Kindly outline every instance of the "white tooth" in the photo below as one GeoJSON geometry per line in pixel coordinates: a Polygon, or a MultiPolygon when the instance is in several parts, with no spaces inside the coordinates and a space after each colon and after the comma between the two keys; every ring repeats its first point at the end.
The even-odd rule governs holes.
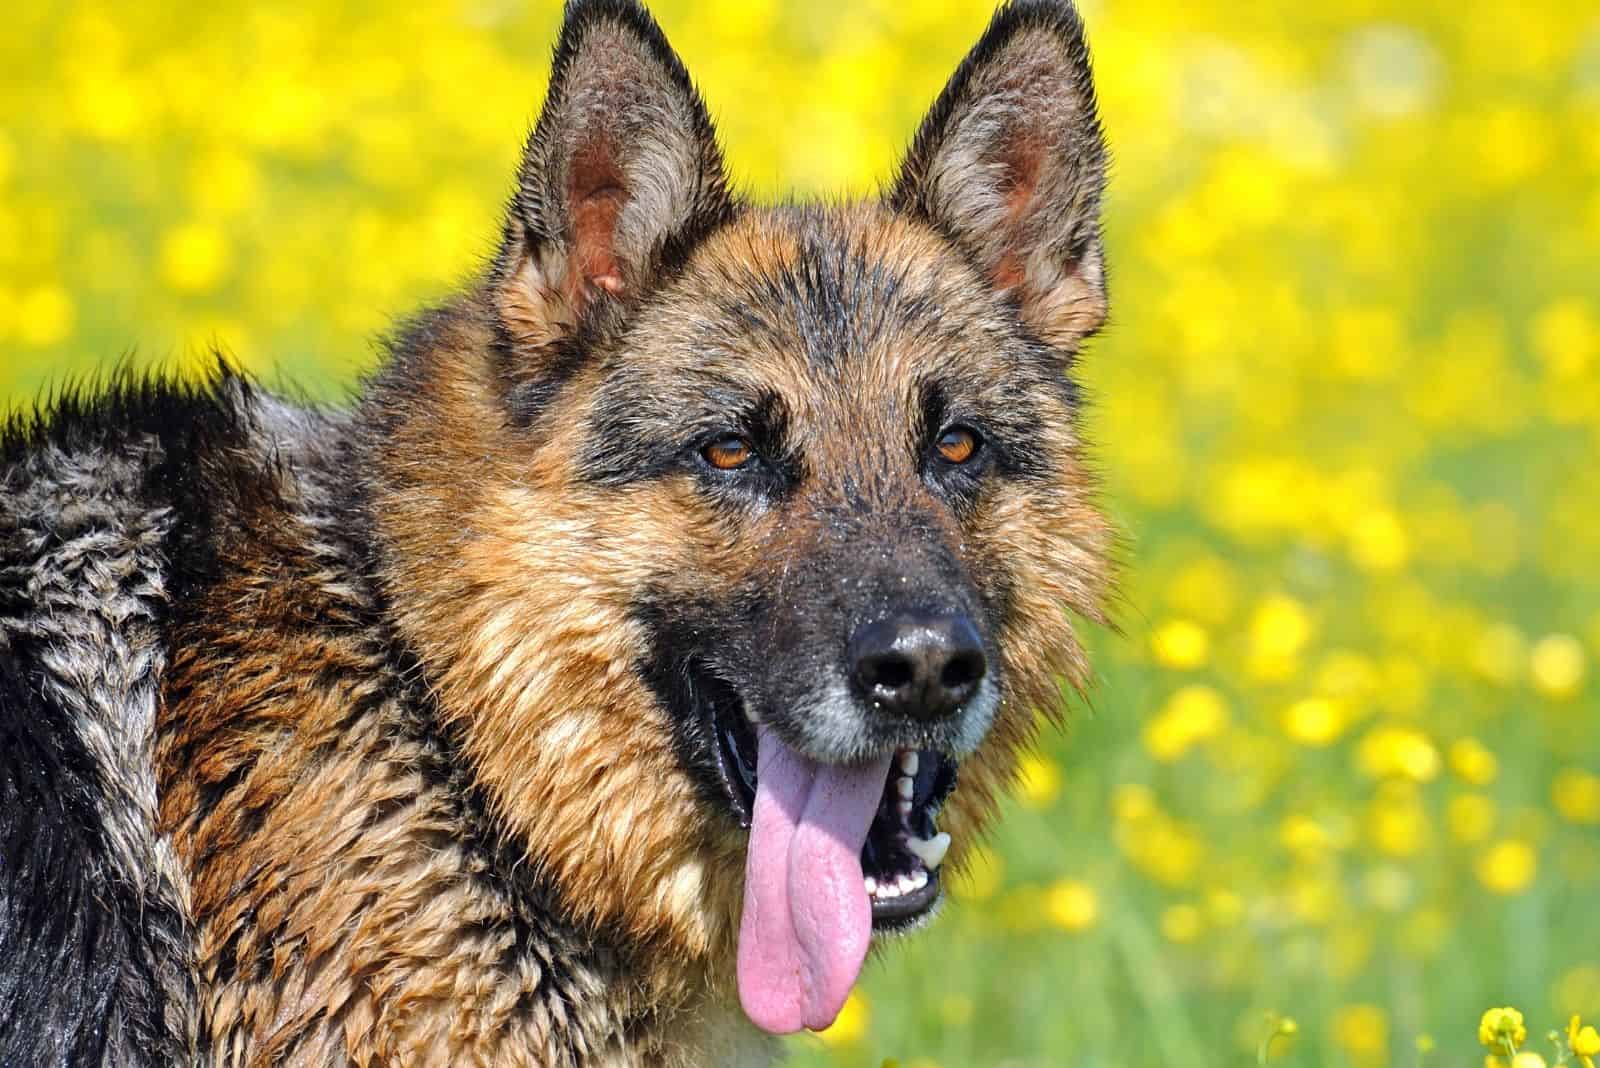
{"type": "Polygon", "coordinates": [[[902,895],[909,893],[914,889],[914,884],[911,876],[907,873],[902,873],[897,880],[897,890],[902,895]]]}
{"type": "Polygon", "coordinates": [[[894,883],[885,881],[878,886],[874,896],[878,900],[886,900],[897,895],[897,890],[894,883]]]}
{"type": "Polygon", "coordinates": [[[901,772],[907,776],[914,776],[917,772],[919,765],[919,760],[917,752],[913,750],[906,750],[901,753],[898,761],[901,772]]]}
{"type": "Polygon", "coordinates": [[[911,877],[913,890],[920,889],[927,885],[928,879],[928,875],[927,871],[919,869],[913,873],[911,877]]]}
{"type": "Polygon", "coordinates": [[[926,840],[913,836],[908,838],[906,844],[908,849],[920,859],[929,871],[937,869],[942,862],[951,843],[951,835],[947,832],[940,832],[931,839],[926,840]]]}
{"type": "Polygon", "coordinates": [[[913,806],[911,801],[907,800],[901,800],[897,802],[899,814],[903,817],[909,817],[913,806]]]}
{"type": "Polygon", "coordinates": [[[864,885],[865,891],[868,895],[872,895],[876,892],[878,888],[876,880],[870,876],[864,877],[864,885]]]}
{"type": "Polygon", "coordinates": [[[910,801],[914,793],[914,784],[912,779],[908,777],[900,777],[897,781],[897,790],[899,797],[903,800],[910,801]]]}

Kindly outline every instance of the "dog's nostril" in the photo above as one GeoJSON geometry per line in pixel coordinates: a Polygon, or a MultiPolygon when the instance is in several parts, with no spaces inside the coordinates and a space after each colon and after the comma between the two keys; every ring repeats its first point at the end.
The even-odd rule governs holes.
{"type": "Polygon", "coordinates": [[[911,683],[915,675],[915,667],[909,659],[894,653],[867,658],[862,662],[861,678],[863,683],[873,689],[897,690],[911,683]]]}
{"type": "Polygon", "coordinates": [[[970,687],[979,682],[985,673],[986,663],[981,653],[976,650],[967,650],[955,654],[946,664],[940,676],[943,685],[952,690],[970,687]]]}

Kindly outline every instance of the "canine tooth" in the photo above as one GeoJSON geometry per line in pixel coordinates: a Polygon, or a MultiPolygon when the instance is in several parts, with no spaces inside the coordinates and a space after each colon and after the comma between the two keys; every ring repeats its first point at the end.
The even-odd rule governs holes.
{"type": "Polygon", "coordinates": [[[903,800],[910,801],[914,793],[914,784],[911,778],[902,776],[897,781],[897,790],[899,797],[903,800]]]}
{"type": "Polygon", "coordinates": [[[898,878],[896,884],[899,894],[903,895],[911,892],[914,888],[914,883],[910,874],[906,873],[902,873],[898,878]]]}
{"type": "Polygon", "coordinates": [[[864,887],[867,894],[872,895],[876,893],[878,889],[877,881],[871,876],[864,877],[864,887]]]}
{"type": "Polygon", "coordinates": [[[917,772],[919,765],[919,758],[917,752],[913,750],[906,750],[901,753],[898,761],[901,772],[906,776],[914,776],[917,772]]]}
{"type": "Polygon", "coordinates": [[[929,877],[926,870],[920,869],[911,874],[912,890],[920,889],[926,886],[929,877]]]}
{"type": "Polygon", "coordinates": [[[939,832],[931,839],[924,839],[914,836],[909,837],[906,842],[907,848],[921,860],[926,869],[930,871],[937,869],[942,862],[951,843],[951,835],[947,832],[939,832]]]}

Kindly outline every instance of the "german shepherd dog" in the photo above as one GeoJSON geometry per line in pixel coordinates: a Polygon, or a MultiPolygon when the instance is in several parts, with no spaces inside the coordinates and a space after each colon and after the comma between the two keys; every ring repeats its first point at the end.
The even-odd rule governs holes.
{"type": "Polygon", "coordinates": [[[556,49],[548,97],[522,159],[497,256],[460,294],[397,329],[387,359],[348,410],[317,410],[275,398],[225,368],[201,386],[121,374],[12,420],[0,442],[0,1061],[6,1065],[329,1064],[683,1065],[768,1063],[782,1033],[831,1023],[873,946],[931,916],[946,872],[978,836],[1036,723],[1089,675],[1076,627],[1106,617],[1114,542],[1084,463],[1072,360],[1107,314],[1099,215],[1106,160],[1081,22],[1067,0],[1019,0],[1002,7],[935,103],[885,194],[859,202],[758,207],[730,192],[707,111],[654,20],[631,0],[572,0],[556,49]]]}

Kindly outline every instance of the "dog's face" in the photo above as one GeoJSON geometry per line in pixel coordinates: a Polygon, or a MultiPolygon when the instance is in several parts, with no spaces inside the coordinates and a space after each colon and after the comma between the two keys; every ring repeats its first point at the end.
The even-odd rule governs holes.
{"type": "MultiPolygon", "coordinates": [[[[750,958],[782,935],[760,930],[760,872],[798,862],[827,864],[797,843],[829,765],[870,768],[847,837],[854,857],[858,934],[913,925],[935,905],[952,830],[971,836],[958,817],[941,828],[939,810],[959,781],[969,802],[982,800],[1008,768],[1033,706],[1055,702],[1053,679],[1080,677],[1080,653],[1064,608],[1097,614],[1107,531],[1089,503],[1074,432],[1077,400],[1060,353],[1041,341],[1002,292],[928,226],[875,205],[851,209],[749,212],[705,240],[678,276],[644,304],[605,355],[581,427],[581,478],[616,487],[655,483],[648,519],[688,545],[660,550],[672,563],[636,591],[631,611],[645,634],[644,675],[676,728],[675,740],[715,819],[750,830],[740,965],[747,1008],[761,1020],[768,963],[750,958]],[[764,769],[776,759],[813,762],[818,770],[771,803],[800,825],[772,832],[763,820],[764,769]]],[[[815,903],[792,870],[785,896],[766,910],[830,909],[831,938],[849,938],[850,910],[833,900],[815,903]]],[[[793,992],[765,1018],[785,1027],[825,1024],[837,1007],[821,989],[796,1017],[793,992]]],[[[803,946],[796,956],[823,973],[833,958],[803,946]]]]}
{"type": "Polygon", "coordinates": [[[581,911],[686,949],[736,942],[744,1008],[769,1031],[826,1026],[852,984],[873,931],[912,925],[938,902],[943,861],[975,837],[1039,711],[1054,713],[1062,679],[1081,685],[1087,674],[1070,616],[1103,617],[1110,537],[1080,459],[1071,357],[1105,316],[1098,209],[1104,161],[1081,25],[1065,3],[1030,2],[1004,7],[936,104],[885,200],[844,207],[753,209],[730,198],[706,112],[652,21],[629,4],[614,0],[572,7],[478,325],[429,342],[462,369],[446,433],[483,462],[434,523],[451,524],[453,550],[432,596],[397,597],[460,719],[490,796],[581,911]],[[462,399],[481,385],[492,411],[462,399]]]}

